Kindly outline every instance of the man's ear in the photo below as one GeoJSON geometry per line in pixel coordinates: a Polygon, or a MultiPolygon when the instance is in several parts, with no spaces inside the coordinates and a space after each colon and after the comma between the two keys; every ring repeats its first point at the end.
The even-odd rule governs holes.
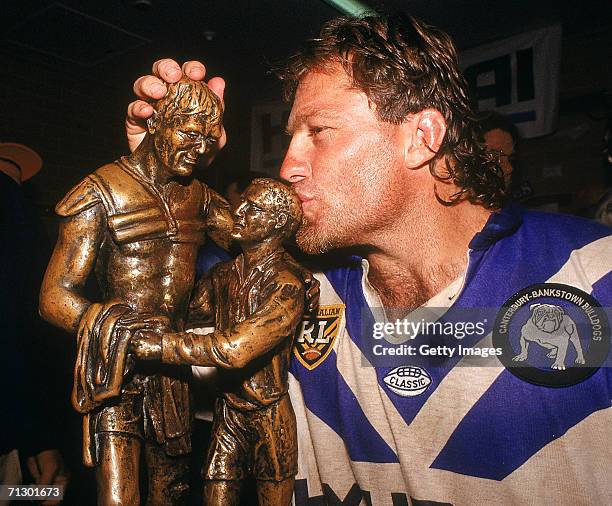
{"type": "Polygon", "coordinates": [[[281,228],[285,226],[288,220],[287,214],[285,213],[278,213],[276,223],[274,227],[276,229],[281,228]]]}
{"type": "Polygon", "coordinates": [[[147,129],[149,133],[150,134],[154,134],[157,129],[158,128],[160,119],[159,118],[159,114],[156,110],[153,114],[147,121],[147,129]]]}
{"type": "Polygon", "coordinates": [[[434,109],[426,109],[416,114],[412,115],[411,119],[404,124],[409,131],[411,141],[406,146],[404,154],[404,160],[408,168],[419,168],[436,156],[444,139],[446,132],[446,122],[442,114],[438,111],[434,109]]]}

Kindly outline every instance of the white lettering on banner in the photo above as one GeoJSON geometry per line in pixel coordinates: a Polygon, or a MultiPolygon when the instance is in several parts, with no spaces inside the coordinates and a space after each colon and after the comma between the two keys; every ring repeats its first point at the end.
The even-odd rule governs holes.
{"type": "Polygon", "coordinates": [[[460,53],[460,62],[466,78],[477,98],[480,111],[494,109],[512,119],[524,137],[534,137],[550,133],[554,130],[558,114],[559,76],[561,41],[561,27],[559,25],[529,32],[464,51],[460,53]]]}

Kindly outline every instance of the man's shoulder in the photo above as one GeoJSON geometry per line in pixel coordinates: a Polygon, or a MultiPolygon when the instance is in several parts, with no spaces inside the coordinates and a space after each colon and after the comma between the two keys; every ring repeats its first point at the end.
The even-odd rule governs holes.
{"type": "Polygon", "coordinates": [[[103,197],[103,190],[100,184],[100,175],[107,176],[115,170],[121,170],[114,164],[106,164],[84,178],[71,188],[56,206],[55,210],[58,215],[64,217],[68,217],[73,216],[85,211],[98,204],[102,203],[103,197]]]}
{"type": "Polygon", "coordinates": [[[295,271],[290,264],[283,260],[275,265],[276,273],[276,282],[280,284],[295,286],[301,288],[304,286],[304,282],[302,278],[295,271]]]}
{"type": "Polygon", "coordinates": [[[521,229],[526,233],[535,234],[544,238],[562,238],[571,242],[586,242],[606,237],[612,235],[612,229],[591,219],[570,215],[533,210],[524,210],[522,214],[523,221],[521,229]]]}
{"type": "Polygon", "coordinates": [[[312,272],[314,277],[320,281],[328,281],[348,283],[348,278],[357,278],[361,279],[362,269],[363,269],[362,258],[357,256],[336,257],[332,262],[325,258],[309,261],[305,266],[312,272]]]}
{"type": "Polygon", "coordinates": [[[581,264],[584,269],[595,264],[599,266],[597,272],[612,270],[612,229],[593,220],[573,216],[535,211],[525,211],[523,215],[523,222],[517,236],[517,240],[509,242],[507,246],[509,251],[516,251],[516,259],[528,260],[535,265],[551,266],[561,262],[565,263],[569,261],[578,269],[581,264]]]}

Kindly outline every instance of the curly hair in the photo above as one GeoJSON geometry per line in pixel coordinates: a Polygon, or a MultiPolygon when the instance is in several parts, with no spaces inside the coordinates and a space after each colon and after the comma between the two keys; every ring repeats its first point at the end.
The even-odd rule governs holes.
{"type": "Polygon", "coordinates": [[[211,122],[221,122],[223,111],[223,106],[221,101],[213,91],[202,81],[193,81],[188,78],[184,77],[176,83],[169,84],[167,94],[155,103],[155,109],[161,117],[170,118],[175,114],[188,115],[196,113],[200,113],[209,116],[211,122]]]}
{"type": "Polygon", "coordinates": [[[369,100],[376,105],[376,114],[379,120],[395,124],[401,124],[408,116],[430,107],[438,111],[445,117],[447,131],[440,149],[430,164],[430,171],[436,180],[452,182],[460,189],[446,201],[436,193],[438,200],[448,206],[464,200],[483,205],[492,209],[500,207],[505,196],[502,172],[497,159],[484,148],[478,137],[467,83],[459,70],[455,45],[446,33],[404,14],[395,14],[391,16],[371,16],[360,18],[341,17],[325,22],[318,38],[309,40],[302,51],[290,58],[286,66],[277,73],[285,85],[285,98],[290,99],[294,94],[302,78],[311,70],[325,72],[340,64],[351,80],[354,87],[365,93],[369,100]],[[443,157],[445,161],[446,173],[440,174],[435,161],[443,157]]]}

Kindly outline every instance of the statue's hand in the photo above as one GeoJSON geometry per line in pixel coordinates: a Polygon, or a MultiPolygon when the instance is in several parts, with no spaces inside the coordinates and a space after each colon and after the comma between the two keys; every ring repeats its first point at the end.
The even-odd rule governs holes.
{"type": "Polygon", "coordinates": [[[162,358],[162,336],[155,332],[147,330],[138,330],[130,342],[130,350],[136,358],[143,360],[158,360],[162,358]]]}
{"type": "Polygon", "coordinates": [[[305,286],[306,291],[305,298],[305,311],[308,313],[313,313],[318,309],[320,296],[320,283],[314,276],[311,271],[300,264],[286,251],[284,258],[294,269],[294,271],[302,280],[305,286]]]}
{"type": "Polygon", "coordinates": [[[172,331],[171,330],[169,317],[162,315],[155,315],[148,313],[141,313],[131,312],[121,317],[121,318],[117,323],[116,328],[118,331],[122,331],[126,330],[133,334],[139,330],[147,330],[156,331],[160,333],[172,331]]]}
{"type": "MultiPolygon", "coordinates": [[[[134,82],[134,92],[140,99],[129,104],[125,123],[128,142],[130,151],[134,151],[144,138],[146,131],[146,120],[155,112],[149,102],[157,100],[165,96],[167,90],[166,83],[173,83],[179,81],[184,74],[192,80],[203,80],[206,73],[206,68],[201,62],[191,61],[184,63],[182,67],[175,61],[171,59],[164,59],[154,62],[152,70],[153,75],[142,76],[134,82]]],[[[223,101],[225,82],[221,77],[213,77],[207,83],[210,89],[223,101]]],[[[205,163],[210,164],[216,154],[226,143],[226,134],[224,128],[222,134],[217,143],[216,148],[203,157],[205,163]]]]}
{"type": "Polygon", "coordinates": [[[304,270],[304,280],[306,288],[306,308],[307,312],[312,313],[319,307],[320,291],[320,283],[309,270],[304,270]]]}

